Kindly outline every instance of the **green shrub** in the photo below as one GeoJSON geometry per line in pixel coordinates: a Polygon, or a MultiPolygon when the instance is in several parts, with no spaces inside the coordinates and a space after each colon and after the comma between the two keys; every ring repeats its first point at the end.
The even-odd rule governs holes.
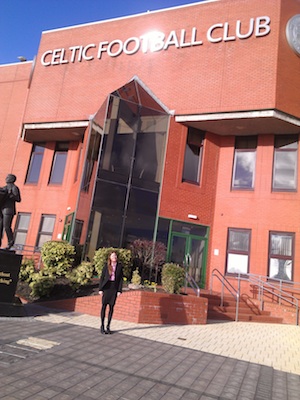
{"type": "Polygon", "coordinates": [[[172,263],[167,263],[163,266],[162,273],[162,283],[163,287],[166,292],[171,294],[175,293],[177,294],[179,293],[181,288],[184,284],[185,276],[185,271],[180,265],[172,263]]]}
{"type": "Polygon", "coordinates": [[[60,276],[65,276],[68,271],[71,270],[74,259],[75,251],[74,247],[65,241],[49,241],[44,243],[41,250],[41,254],[42,260],[44,267],[44,275],[53,276],[51,275],[60,276]]]}
{"type": "Polygon", "coordinates": [[[20,266],[19,278],[21,281],[30,283],[32,281],[32,277],[35,272],[36,272],[35,267],[35,263],[33,259],[28,259],[24,258],[22,261],[21,268],[20,266]]]}
{"type": "Polygon", "coordinates": [[[141,275],[140,277],[139,272],[137,268],[133,273],[132,276],[131,282],[133,285],[137,285],[137,286],[141,284],[141,275]]]}
{"type": "Polygon", "coordinates": [[[67,273],[66,277],[68,278],[73,289],[77,289],[81,286],[84,286],[90,283],[94,273],[94,267],[92,263],[90,262],[84,261],[78,266],[67,273]]]}
{"type": "Polygon", "coordinates": [[[44,297],[49,296],[55,284],[56,277],[44,275],[42,271],[39,272],[32,275],[32,281],[29,285],[31,289],[31,291],[30,295],[34,298],[44,297]]]}
{"type": "Polygon", "coordinates": [[[111,248],[99,248],[95,253],[93,260],[94,266],[97,273],[100,276],[103,268],[106,264],[108,260],[109,255],[113,252],[115,252],[116,253],[118,257],[118,261],[123,265],[123,272],[124,276],[128,279],[130,279],[131,272],[132,266],[132,260],[131,251],[127,249],[120,248],[115,248],[109,247],[111,248]]]}

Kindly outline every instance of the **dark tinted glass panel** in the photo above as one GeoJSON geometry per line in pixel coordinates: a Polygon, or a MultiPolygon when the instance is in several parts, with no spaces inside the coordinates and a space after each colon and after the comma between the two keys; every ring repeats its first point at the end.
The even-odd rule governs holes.
{"type": "Polygon", "coordinates": [[[113,183],[103,182],[99,182],[96,187],[93,210],[101,213],[101,229],[99,233],[98,243],[98,247],[119,246],[124,209],[126,194],[126,187],[121,186],[113,183]]]}
{"type": "Polygon", "coordinates": [[[164,243],[164,244],[167,248],[169,231],[170,224],[170,220],[159,218],[157,231],[156,240],[156,241],[164,243]]]}
{"type": "Polygon", "coordinates": [[[110,174],[122,175],[128,177],[134,151],[134,134],[136,135],[138,112],[138,110],[136,106],[129,108],[124,101],[120,101],[116,97],[111,97],[109,112],[109,117],[107,120],[105,131],[105,138],[103,145],[101,160],[101,169],[112,172],[110,174]]]}
{"type": "Polygon", "coordinates": [[[96,168],[98,159],[101,141],[101,132],[96,124],[94,124],[91,132],[88,150],[85,164],[85,168],[82,183],[82,191],[88,192],[90,188],[91,179],[95,168],[96,168]]]}
{"type": "Polygon", "coordinates": [[[37,183],[39,178],[42,163],[44,152],[44,146],[40,144],[38,145],[34,145],[32,151],[31,157],[27,174],[26,182],[29,183],[37,183]]]}
{"type": "Polygon", "coordinates": [[[188,129],[187,141],[186,145],[184,162],[183,175],[182,180],[188,182],[199,183],[200,179],[200,173],[202,153],[202,148],[204,136],[203,132],[193,128],[188,129]]]}
{"type": "Polygon", "coordinates": [[[257,147],[257,136],[237,136],[235,140],[235,148],[238,149],[256,149],[257,147]]]}
{"type": "Polygon", "coordinates": [[[134,239],[143,237],[151,240],[153,238],[159,191],[163,169],[166,135],[169,117],[159,105],[155,106],[155,101],[135,80],[114,92],[109,98],[99,161],[95,194],[93,202],[93,210],[94,220],[89,223],[89,230],[91,239],[88,251],[91,255],[93,247],[110,246],[125,246],[134,239]],[[154,108],[147,108],[150,104],[154,108]]]}
{"type": "Polygon", "coordinates": [[[152,110],[152,111],[156,110],[162,113],[166,113],[165,109],[149,94],[145,87],[142,86],[142,82],[139,82],[135,79],[113,92],[113,95],[123,99],[131,103],[138,104],[152,110]]]}
{"type": "Polygon", "coordinates": [[[138,238],[152,240],[153,236],[155,221],[157,203],[158,193],[149,192],[142,190],[132,188],[130,195],[127,216],[125,224],[124,237],[126,245],[127,244],[138,238]]]}
{"type": "Polygon", "coordinates": [[[172,231],[175,232],[183,233],[204,237],[206,237],[208,233],[208,230],[206,226],[196,225],[182,222],[178,221],[173,221],[172,227],[172,231]]]}

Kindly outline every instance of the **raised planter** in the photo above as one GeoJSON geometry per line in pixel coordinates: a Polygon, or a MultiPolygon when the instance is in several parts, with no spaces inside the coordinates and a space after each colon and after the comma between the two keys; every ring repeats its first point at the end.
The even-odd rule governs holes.
{"type": "MultiPolygon", "coordinates": [[[[139,290],[131,290],[123,293],[117,300],[114,311],[114,319],[138,323],[161,324],[206,324],[207,318],[208,300],[203,297],[197,297],[193,295],[187,295],[160,293],[156,293],[139,290]]],[[[55,301],[43,302],[42,304],[51,308],[60,309],[79,312],[96,316],[100,316],[101,301],[101,297],[96,295],[55,301]]]]}

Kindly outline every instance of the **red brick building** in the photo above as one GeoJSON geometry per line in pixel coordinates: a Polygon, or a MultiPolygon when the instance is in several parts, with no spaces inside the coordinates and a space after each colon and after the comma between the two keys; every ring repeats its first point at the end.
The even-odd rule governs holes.
{"type": "Polygon", "coordinates": [[[163,241],[168,249],[168,260],[181,263],[189,262],[192,275],[203,287],[208,286],[211,272],[215,267],[225,274],[250,273],[300,282],[299,134],[300,130],[300,7],[298,0],[212,0],[163,10],[43,32],[35,61],[0,66],[0,181],[4,182],[7,173],[15,173],[22,196],[14,223],[16,245],[40,247],[48,239],[68,239],[71,243],[84,245],[84,256],[92,257],[95,249],[105,246],[126,246],[138,237],[163,241]]]}

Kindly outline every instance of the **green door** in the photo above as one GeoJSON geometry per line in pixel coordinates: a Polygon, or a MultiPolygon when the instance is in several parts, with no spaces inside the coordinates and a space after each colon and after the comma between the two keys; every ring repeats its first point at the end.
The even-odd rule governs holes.
{"type": "Polygon", "coordinates": [[[74,213],[71,213],[65,217],[64,228],[63,232],[62,237],[63,240],[70,241],[72,226],[74,217],[74,213]]]}
{"type": "Polygon", "coordinates": [[[207,240],[198,236],[180,233],[173,232],[171,235],[171,239],[170,246],[168,253],[169,254],[168,258],[169,262],[173,262],[186,267],[188,271],[189,275],[191,275],[199,285],[201,287],[205,287],[206,258],[207,248],[207,240]]]}

